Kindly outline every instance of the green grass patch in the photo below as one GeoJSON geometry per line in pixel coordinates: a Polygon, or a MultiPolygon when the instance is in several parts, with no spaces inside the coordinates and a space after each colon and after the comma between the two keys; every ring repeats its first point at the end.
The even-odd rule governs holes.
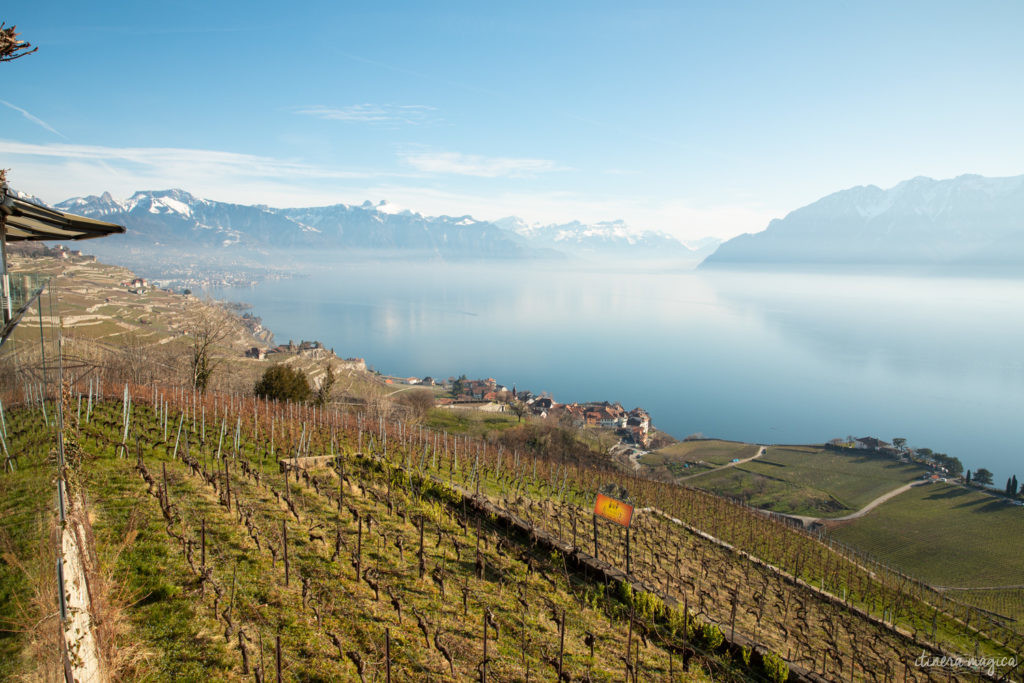
{"type": "Polygon", "coordinates": [[[56,462],[50,460],[53,428],[44,424],[42,412],[37,407],[12,410],[7,406],[5,417],[7,436],[5,440],[9,452],[17,457],[16,470],[0,472],[0,680],[9,680],[24,676],[39,675],[42,679],[47,672],[57,675],[60,660],[56,642],[57,622],[53,615],[57,608],[58,592],[55,585],[54,568],[57,555],[57,515],[54,505],[55,500],[56,462]]]}
{"type": "Polygon", "coordinates": [[[519,423],[518,419],[513,415],[505,413],[492,413],[478,410],[464,409],[434,408],[429,411],[424,421],[424,426],[434,430],[445,431],[451,434],[467,434],[473,436],[483,436],[490,432],[501,431],[514,427],[519,423]]]}
{"type": "Polygon", "coordinates": [[[1024,583],[1024,570],[1020,542],[1024,535],[1024,508],[1008,505],[1000,499],[956,485],[939,483],[914,488],[886,502],[864,517],[844,523],[833,531],[834,536],[845,543],[861,549],[911,574],[937,585],[968,587],[1012,585],[1024,583]]]}
{"type": "Polygon", "coordinates": [[[873,454],[850,452],[837,452],[814,447],[769,447],[765,456],[739,466],[694,479],[693,485],[720,494],[740,499],[754,506],[785,513],[825,517],[843,516],[860,509],[879,496],[919,477],[925,470],[916,465],[873,454]]]}

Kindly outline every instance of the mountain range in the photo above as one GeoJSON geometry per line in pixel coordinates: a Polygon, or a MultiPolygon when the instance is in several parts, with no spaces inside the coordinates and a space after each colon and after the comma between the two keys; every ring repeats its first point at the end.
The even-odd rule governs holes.
{"type": "Polygon", "coordinates": [[[398,211],[385,202],[303,208],[277,208],[227,203],[198,198],[182,190],[138,191],[126,200],[115,200],[109,193],[69,199],[57,205],[58,209],[122,224],[128,228],[126,236],[103,246],[106,252],[112,248],[135,249],[157,246],[185,251],[201,248],[209,253],[300,249],[327,252],[334,250],[371,250],[390,253],[416,252],[443,258],[564,258],[570,256],[646,256],[675,257],[695,263],[703,255],[664,233],[633,231],[621,221],[591,225],[575,222],[562,225],[529,225],[514,216],[493,222],[477,220],[467,215],[430,217],[409,211],[398,211]]]}
{"type": "Polygon", "coordinates": [[[973,267],[1024,269],[1024,177],[990,178],[975,175],[965,175],[941,181],[919,176],[886,190],[873,185],[856,187],[831,194],[769,223],[764,232],[745,234],[726,241],[699,266],[704,269],[729,267],[738,268],[769,266],[878,266],[973,267]]]}

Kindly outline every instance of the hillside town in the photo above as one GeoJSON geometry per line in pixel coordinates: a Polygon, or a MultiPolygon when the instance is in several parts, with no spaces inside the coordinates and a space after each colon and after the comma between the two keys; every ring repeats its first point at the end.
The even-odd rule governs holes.
{"type": "Polygon", "coordinates": [[[577,428],[594,427],[612,430],[625,442],[644,448],[650,447],[652,426],[650,413],[639,407],[627,411],[620,403],[601,402],[559,403],[546,393],[537,395],[530,391],[502,385],[494,378],[473,379],[449,377],[445,380],[437,380],[429,376],[424,378],[410,377],[388,377],[384,382],[429,387],[440,387],[451,395],[437,400],[438,406],[473,408],[498,412],[515,412],[516,406],[526,414],[545,420],[550,420],[577,428]]]}

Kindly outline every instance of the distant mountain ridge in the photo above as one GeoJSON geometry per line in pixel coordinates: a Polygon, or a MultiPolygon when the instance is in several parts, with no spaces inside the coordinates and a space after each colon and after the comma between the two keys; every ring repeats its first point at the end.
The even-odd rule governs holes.
{"type": "Polygon", "coordinates": [[[60,209],[125,224],[128,229],[125,240],[129,245],[150,244],[182,248],[199,247],[218,249],[398,249],[433,252],[442,255],[472,254],[489,257],[517,258],[531,255],[531,250],[523,241],[492,224],[465,217],[427,217],[409,212],[392,213],[384,202],[374,205],[368,202],[359,206],[339,205],[302,209],[283,209],[227,203],[198,198],[182,190],[137,192],[125,201],[114,200],[109,194],[69,199],[57,205],[60,209]]]}
{"type": "Polygon", "coordinates": [[[530,226],[515,217],[492,222],[478,220],[468,215],[429,217],[409,211],[398,211],[386,202],[285,209],[227,203],[198,198],[183,190],[173,190],[141,191],[124,200],[115,200],[109,193],[69,199],[56,206],[63,210],[124,224],[129,229],[122,243],[129,248],[156,246],[184,249],[200,247],[214,252],[225,250],[310,249],[325,251],[336,249],[363,249],[390,252],[425,252],[441,257],[478,258],[547,258],[587,254],[679,256],[693,261],[700,256],[672,236],[662,233],[631,231],[622,220],[588,225],[577,222],[562,225],[530,226]]]}
{"type": "Polygon", "coordinates": [[[575,253],[602,255],[608,253],[630,254],[640,256],[657,255],[661,257],[678,256],[693,258],[697,256],[696,252],[672,236],[658,231],[633,231],[623,220],[605,221],[589,224],[577,221],[561,224],[528,223],[516,217],[508,217],[495,221],[496,225],[511,231],[535,245],[575,253]]]}
{"type": "Polygon", "coordinates": [[[977,175],[966,175],[944,180],[919,177],[899,183],[886,191],[870,184],[836,192],[771,222],[763,232],[741,235],[725,242],[701,264],[701,268],[790,265],[826,265],[1005,266],[1024,267],[1024,177],[988,178],[977,175]]]}

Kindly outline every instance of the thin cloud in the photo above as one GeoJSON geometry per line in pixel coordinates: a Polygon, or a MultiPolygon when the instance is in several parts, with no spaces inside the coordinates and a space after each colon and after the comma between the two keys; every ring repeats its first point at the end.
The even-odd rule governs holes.
{"type": "Polygon", "coordinates": [[[249,154],[211,150],[185,148],[117,147],[55,143],[42,145],[0,139],[0,153],[71,161],[104,163],[144,172],[148,169],[156,169],[165,175],[183,174],[189,176],[279,177],[333,179],[362,179],[384,175],[376,172],[351,171],[326,168],[303,163],[249,154]]]}
{"type": "Polygon", "coordinates": [[[13,104],[5,100],[0,99],[0,103],[20,113],[25,118],[33,123],[58,136],[67,140],[68,138],[49,124],[24,109],[13,104]]]}
{"type": "Polygon", "coordinates": [[[296,109],[295,113],[325,120],[329,120],[360,123],[383,124],[421,124],[427,122],[436,108],[428,105],[408,105],[374,104],[365,103],[336,108],[322,105],[317,105],[296,109]]]}
{"type": "Polygon", "coordinates": [[[428,215],[471,215],[485,221],[516,214],[529,222],[562,223],[574,220],[593,222],[623,218],[633,229],[660,229],[682,238],[694,239],[710,235],[725,237],[761,230],[770,219],[783,213],[741,202],[734,205],[701,206],[684,199],[665,201],[633,196],[598,195],[558,189],[494,189],[484,192],[461,188],[453,179],[446,179],[441,188],[434,185],[440,172],[478,177],[525,176],[558,170],[556,163],[542,159],[490,158],[463,154],[418,152],[402,155],[417,170],[405,173],[338,169],[250,154],[201,149],[97,146],[62,143],[34,144],[0,139],[0,158],[16,158],[16,186],[53,204],[75,195],[96,194],[108,189],[114,196],[126,197],[139,190],[179,187],[203,197],[222,201],[283,207],[323,205],[385,199],[394,207],[404,207],[428,215]]]}
{"type": "Polygon", "coordinates": [[[401,155],[405,163],[422,172],[436,174],[451,174],[486,178],[509,177],[527,177],[542,173],[552,172],[562,169],[553,161],[544,159],[526,158],[488,157],[450,152],[408,152],[401,155]]]}

